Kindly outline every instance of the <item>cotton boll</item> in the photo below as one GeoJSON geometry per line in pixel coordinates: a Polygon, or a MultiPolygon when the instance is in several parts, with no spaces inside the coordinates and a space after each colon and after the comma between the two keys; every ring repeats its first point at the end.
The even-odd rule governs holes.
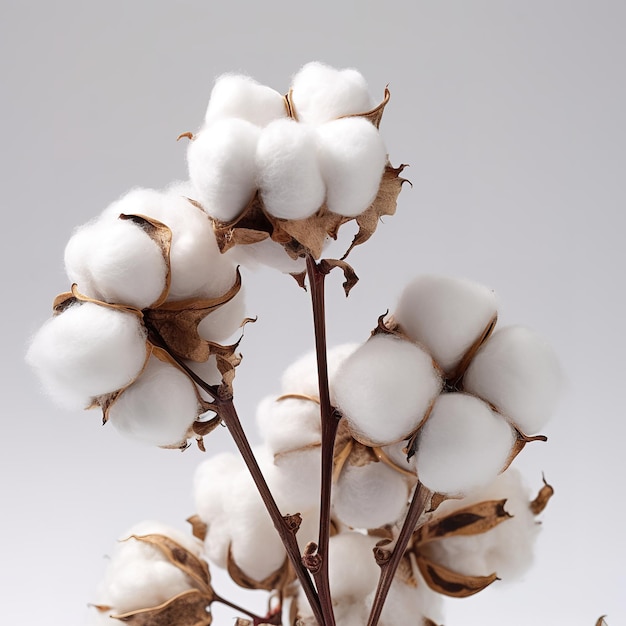
{"type": "Polygon", "coordinates": [[[329,576],[330,586],[335,600],[353,599],[362,599],[376,587],[381,570],[374,559],[373,550],[379,539],[356,532],[345,532],[331,537],[329,543],[329,576]]]}
{"type": "Polygon", "coordinates": [[[281,509],[290,512],[301,511],[311,509],[319,505],[320,499],[321,453],[320,446],[314,448],[287,452],[277,455],[273,461],[275,470],[268,478],[268,483],[281,509]]]}
{"type": "Polygon", "coordinates": [[[160,248],[142,228],[130,220],[114,219],[101,219],[84,226],[76,232],[70,241],[66,254],[66,270],[71,280],[79,285],[84,284],[92,289],[94,297],[107,302],[129,305],[140,309],[147,308],[161,296],[166,284],[167,266],[160,248]],[[88,255],[80,260],[81,254],[88,255]]]}
{"type": "Polygon", "coordinates": [[[241,328],[241,325],[245,318],[245,301],[244,288],[242,287],[236,295],[230,300],[211,312],[201,320],[197,327],[198,333],[201,338],[218,343],[230,337],[241,328]]]}
{"type": "Polygon", "coordinates": [[[289,119],[274,121],[261,132],[257,148],[256,161],[258,172],[258,184],[265,209],[274,217],[288,219],[304,219],[314,214],[324,202],[326,190],[318,164],[315,132],[312,128],[289,119]]]}
{"type": "Polygon", "coordinates": [[[286,252],[283,246],[268,238],[256,243],[236,246],[228,251],[227,254],[233,262],[253,270],[257,269],[261,266],[268,266],[286,274],[296,274],[306,271],[306,262],[305,258],[292,259],[286,252]]]}
{"type": "Polygon", "coordinates": [[[463,383],[466,390],[479,396],[497,407],[498,411],[508,417],[524,434],[531,435],[542,429],[555,410],[562,387],[562,376],[558,360],[550,346],[538,335],[529,329],[519,326],[513,326],[499,329],[478,352],[467,370],[463,383]]]}
{"type": "Polygon", "coordinates": [[[338,70],[318,62],[311,62],[302,67],[294,77],[292,82],[291,99],[294,106],[299,120],[306,123],[320,124],[344,116],[367,112],[374,106],[368,91],[367,83],[361,74],[357,70],[351,69],[338,70]]]}
{"type": "Polygon", "coordinates": [[[373,462],[363,466],[345,465],[334,490],[333,499],[334,512],[338,519],[350,527],[372,529],[396,522],[405,512],[409,496],[409,487],[405,478],[382,462],[373,462]]]}
{"type": "Polygon", "coordinates": [[[147,354],[146,334],[137,316],[92,303],[73,304],[60,314],[47,321],[33,338],[26,357],[27,362],[36,370],[45,385],[55,397],[80,398],[89,398],[113,392],[132,382],[144,366],[147,354]]]}
{"type": "Polygon", "coordinates": [[[211,94],[205,117],[205,123],[209,125],[225,118],[239,118],[262,127],[279,118],[286,117],[287,113],[284,99],[282,95],[269,87],[260,84],[250,77],[241,75],[225,74],[217,78],[211,94]]]}
{"type": "Polygon", "coordinates": [[[190,178],[196,191],[195,197],[211,217],[224,222],[230,222],[238,216],[253,198],[256,188],[256,174],[255,155],[259,138],[259,128],[248,122],[238,119],[224,119],[200,131],[188,146],[187,159],[190,178]]]}
{"type": "Polygon", "coordinates": [[[296,449],[314,445],[320,445],[321,441],[320,405],[313,401],[290,398],[277,400],[275,396],[265,398],[258,406],[256,418],[258,427],[263,436],[266,445],[272,454],[287,452],[296,449]]]}
{"type": "Polygon", "coordinates": [[[507,421],[492,411],[486,403],[479,399],[464,393],[446,393],[438,398],[428,419],[420,433],[417,450],[417,474],[421,482],[432,491],[454,495],[466,493],[491,481],[504,467],[515,440],[514,433],[507,421]]]}
{"type": "Polygon", "coordinates": [[[318,157],[323,178],[327,188],[326,203],[330,211],[348,217],[357,216],[369,207],[376,197],[387,159],[386,148],[375,126],[365,119],[353,117],[336,120],[317,127],[318,147],[318,157]]]}
{"type": "Polygon", "coordinates": [[[409,460],[407,457],[407,441],[404,440],[399,442],[385,446],[381,448],[382,452],[400,469],[404,470],[413,474],[415,474],[415,458],[414,454],[409,460]]]}
{"type": "Polygon", "coordinates": [[[486,287],[470,281],[442,276],[425,275],[416,278],[406,286],[401,296],[394,317],[409,337],[425,346],[431,353],[441,368],[446,372],[451,372],[459,363],[466,352],[480,337],[496,314],[497,304],[494,292],[486,287]]]}
{"type": "Polygon", "coordinates": [[[335,391],[338,407],[348,422],[354,438],[368,445],[385,445],[405,439],[419,426],[441,388],[442,382],[429,354],[416,345],[390,335],[379,334],[371,338],[347,359],[336,376],[335,391]]]}
{"type": "Polygon", "coordinates": [[[174,446],[182,443],[186,439],[188,430],[198,415],[200,410],[194,386],[187,376],[174,366],[163,362],[155,357],[151,357],[145,370],[132,386],[125,390],[109,410],[109,420],[122,434],[146,443],[159,446],[174,446]]]}

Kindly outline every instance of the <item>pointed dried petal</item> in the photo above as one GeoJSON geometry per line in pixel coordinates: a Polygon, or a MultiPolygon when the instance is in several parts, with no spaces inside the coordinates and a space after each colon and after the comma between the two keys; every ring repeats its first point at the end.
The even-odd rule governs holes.
{"type": "Polygon", "coordinates": [[[208,525],[202,521],[200,517],[196,514],[186,519],[186,521],[190,523],[192,527],[192,535],[204,542],[208,529],[208,525]]]}
{"type": "Polygon", "coordinates": [[[538,494],[534,500],[530,502],[530,508],[533,514],[536,515],[540,514],[546,507],[549,501],[554,494],[554,490],[552,486],[546,482],[545,478],[543,478],[544,486],[540,490],[538,494]]]}
{"type": "Polygon", "coordinates": [[[417,564],[421,574],[428,586],[433,590],[444,595],[460,598],[473,595],[484,589],[498,579],[495,573],[489,576],[466,576],[450,570],[427,559],[421,555],[417,555],[417,564]]]}
{"type": "Polygon", "coordinates": [[[339,267],[343,271],[345,279],[343,286],[347,298],[351,290],[357,283],[359,279],[354,270],[347,262],[341,260],[331,259],[323,259],[320,263],[320,268],[322,272],[327,273],[336,267],[339,267]]]}
{"type": "Polygon", "coordinates": [[[245,574],[239,567],[232,556],[232,552],[229,550],[227,565],[227,570],[232,580],[241,587],[248,589],[261,589],[270,591],[283,589],[296,578],[288,558],[286,558],[282,566],[263,580],[258,581],[245,574]]]}

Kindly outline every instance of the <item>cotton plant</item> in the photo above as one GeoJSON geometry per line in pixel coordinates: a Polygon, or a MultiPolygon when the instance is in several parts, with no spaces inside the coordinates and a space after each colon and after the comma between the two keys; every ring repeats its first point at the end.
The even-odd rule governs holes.
{"type": "Polygon", "coordinates": [[[218,76],[197,132],[185,132],[189,181],[176,182],[161,190],[135,188],[74,232],[64,252],[70,290],[54,299],[53,315],[33,337],[26,357],[52,398],[67,407],[95,409],[123,435],[162,448],[186,449],[193,440],[204,451],[203,441],[220,423],[229,428],[240,454],[221,453],[200,463],[193,484],[194,508],[188,534],[151,521],[135,526],[118,545],[93,603],[93,624],[202,626],[213,623],[212,604],[225,603],[238,615],[237,626],[269,624],[277,626],[381,626],[441,624],[443,596],[465,597],[481,591],[499,579],[512,580],[529,567],[539,526],[537,519],[553,492],[547,482],[534,500],[511,464],[529,442],[546,440],[541,431],[556,408],[562,378],[557,359],[546,341],[525,326],[497,326],[497,299],[492,289],[467,280],[438,276],[417,276],[400,295],[394,313],[372,321],[373,332],[361,342],[328,347],[325,338],[325,276],[337,268],[344,273],[346,296],[359,280],[346,258],[373,235],[382,216],[395,214],[404,166],[392,167],[379,127],[391,94],[374,99],[363,76],[355,69],[336,69],[315,61],[298,70],[283,93],[238,73],[218,76]],[[247,313],[240,270],[262,263],[291,276],[311,294],[316,348],[286,369],[275,392],[259,401],[256,419],[262,442],[253,450],[235,408],[235,376],[247,313]],[[259,616],[213,590],[210,568],[224,568],[238,586],[268,592],[268,613],[259,616]],[[324,257],[343,224],[356,223],[356,234],[340,259],[324,257]]]}

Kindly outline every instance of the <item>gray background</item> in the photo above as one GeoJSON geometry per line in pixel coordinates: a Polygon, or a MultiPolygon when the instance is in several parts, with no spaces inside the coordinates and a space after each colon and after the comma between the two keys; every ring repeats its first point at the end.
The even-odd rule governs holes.
{"type": "MultiPolygon", "coordinates": [[[[590,625],[604,612],[613,626],[626,623],[624,504],[624,232],[625,100],[624,69],[626,4],[597,0],[330,2],[214,2],[184,1],[32,2],[3,0],[0,7],[3,246],[2,496],[1,573],[3,624],[82,624],[114,539],[137,521],[153,517],[182,527],[191,507],[191,476],[203,455],[193,448],[184,453],[147,449],[122,439],[110,428],[101,428],[98,413],[71,414],[52,407],[22,361],[27,338],[48,317],[53,296],[68,288],[62,265],[63,248],[74,226],[88,220],[132,185],[160,187],[185,175],[185,146],[174,138],[200,123],[215,75],[240,70],[281,91],[288,89],[290,76],[309,59],[361,69],[375,95],[388,83],[393,94],[382,127],[393,163],[407,162],[414,188],[403,191],[397,216],[385,220],[372,240],[351,257],[362,280],[346,302],[337,276],[329,280],[329,342],[364,340],[379,314],[392,307],[404,282],[422,270],[464,276],[491,286],[500,294],[502,323],[525,323],[548,337],[560,355],[570,382],[558,415],[545,430],[550,442],[531,446],[516,462],[534,488],[540,487],[542,470],[558,491],[546,512],[535,565],[522,583],[490,589],[469,600],[449,601],[446,625],[590,625]]],[[[245,274],[249,312],[260,320],[248,328],[242,347],[245,357],[236,382],[237,404],[254,437],[253,410],[261,396],[276,390],[281,369],[312,345],[308,298],[290,278],[263,271],[245,274]]],[[[207,442],[209,453],[231,447],[226,430],[218,430],[207,442]]],[[[218,624],[233,623],[228,611],[218,624]]]]}

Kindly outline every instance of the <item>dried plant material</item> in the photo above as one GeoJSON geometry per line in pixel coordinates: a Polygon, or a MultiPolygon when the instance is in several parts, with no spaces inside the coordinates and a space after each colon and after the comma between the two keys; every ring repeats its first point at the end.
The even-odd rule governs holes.
{"type": "Polygon", "coordinates": [[[527,443],[538,441],[545,442],[547,441],[547,437],[543,435],[528,436],[524,434],[518,429],[514,428],[513,430],[515,435],[515,441],[508,457],[503,468],[502,467],[501,473],[507,470],[516,457],[524,448],[527,443]]]}
{"type": "Polygon", "coordinates": [[[396,571],[396,577],[406,585],[415,588],[419,585],[418,580],[415,574],[415,570],[413,564],[413,555],[409,554],[404,554],[396,571]]]}
{"type": "Polygon", "coordinates": [[[608,626],[608,625],[604,618],[606,617],[605,615],[598,618],[598,619],[595,625],[596,626],[608,626]]]}
{"type": "Polygon", "coordinates": [[[417,565],[422,576],[430,588],[444,595],[459,598],[468,597],[481,591],[498,579],[495,573],[489,576],[468,576],[457,573],[433,562],[420,555],[416,557],[417,565]]]}
{"type": "Polygon", "coordinates": [[[282,566],[277,570],[262,580],[256,580],[245,574],[236,563],[230,551],[229,552],[227,563],[227,571],[233,581],[240,586],[247,589],[260,589],[270,591],[283,589],[295,579],[295,575],[288,559],[286,558],[282,566]]]}
{"type": "Polygon", "coordinates": [[[123,614],[110,616],[113,618],[133,626],[171,626],[175,624],[187,626],[210,626],[212,622],[212,615],[205,610],[211,600],[206,597],[202,592],[196,589],[192,589],[179,594],[165,603],[156,607],[143,609],[123,614]]]}
{"type": "Polygon", "coordinates": [[[430,619],[425,617],[424,619],[423,617],[423,626],[441,626],[437,624],[437,623],[430,619]]]}
{"type": "Polygon", "coordinates": [[[547,482],[543,476],[543,480],[544,486],[540,490],[538,494],[534,500],[530,502],[530,508],[533,514],[536,515],[540,514],[546,507],[549,501],[554,494],[554,488],[549,484],[547,482]]]}
{"type": "Polygon", "coordinates": [[[192,528],[192,535],[204,542],[208,529],[208,525],[199,518],[198,514],[191,516],[186,520],[191,524],[192,528]]]}
{"type": "Polygon", "coordinates": [[[457,366],[448,376],[453,385],[457,383],[462,378],[463,374],[468,367],[478,350],[489,338],[493,332],[496,326],[498,318],[497,313],[490,321],[482,333],[481,333],[463,356],[457,366]]]}
{"type": "Polygon", "coordinates": [[[389,101],[391,95],[388,87],[385,87],[383,100],[379,105],[367,112],[346,116],[343,117],[361,117],[369,121],[378,129],[380,125],[385,108],[389,101]]]}
{"type": "Polygon", "coordinates": [[[328,273],[336,267],[340,268],[343,271],[345,279],[343,286],[346,297],[348,296],[351,290],[357,283],[359,279],[354,270],[347,262],[341,260],[331,259],[323,259],[319,264],[321,272],[328,273]]]}

